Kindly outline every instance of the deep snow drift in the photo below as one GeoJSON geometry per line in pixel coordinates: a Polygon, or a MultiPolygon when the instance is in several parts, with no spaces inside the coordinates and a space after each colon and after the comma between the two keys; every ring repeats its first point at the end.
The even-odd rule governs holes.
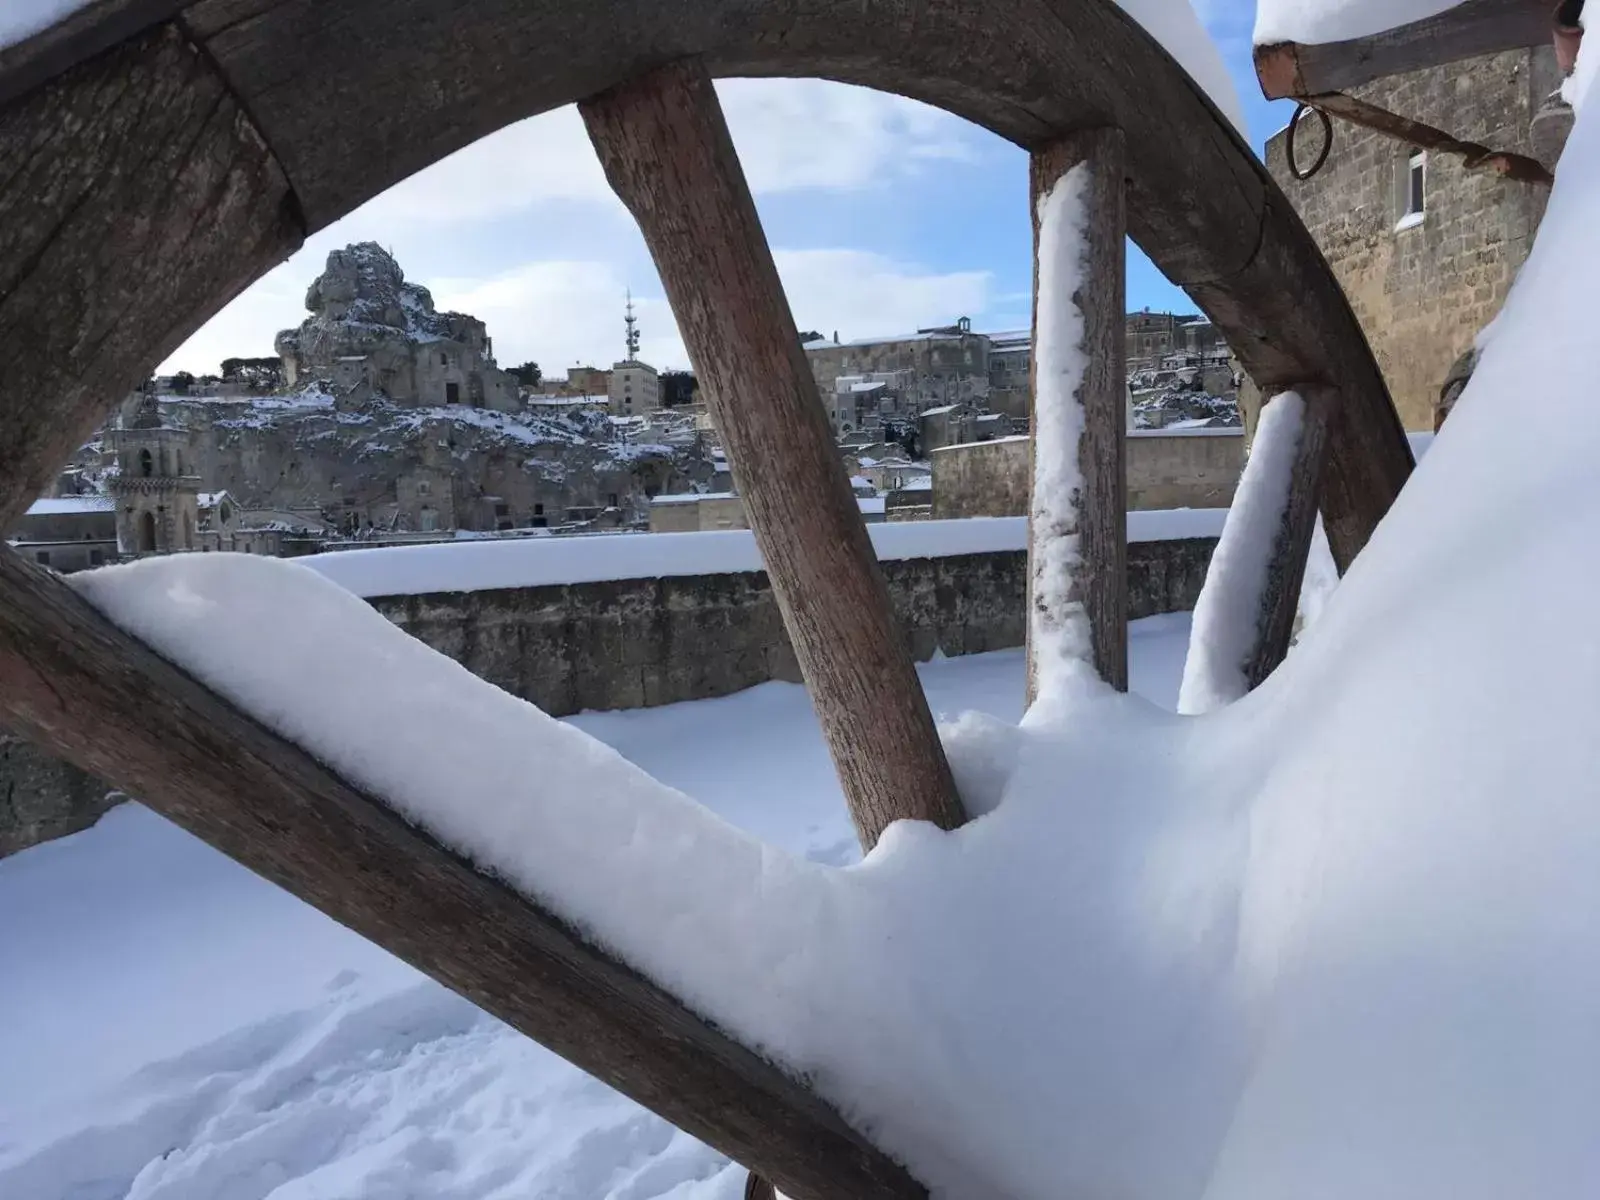
{"type": "MultiPolygon", "coordinates": [[[[0,1197],[30,1200],[265,1200],[388,1200],[400,1197],[459,1200],[739,1200],[744,1174],[718,1155],[138,806],[127,805],[89,832],[0,861],[0,1100],[0,1197]]],[[[774,683],[722,699],[641,711],[585,715],[572,720],[666,782],[690,792],[745,830],[813,862],[840,865],[858,860],[855,837],[802,688],[774,683]]],[[[1021,712],[1022,656],[1009,652],[929,663],[920,669],[935,712],[956,713],[970,707],[1013,721],[1021,712]]],[[[1130,645],[1133,684],[1164,704],[1175,697],[1188,621],[1178,615],[1136,623],[1130,645]]]]}

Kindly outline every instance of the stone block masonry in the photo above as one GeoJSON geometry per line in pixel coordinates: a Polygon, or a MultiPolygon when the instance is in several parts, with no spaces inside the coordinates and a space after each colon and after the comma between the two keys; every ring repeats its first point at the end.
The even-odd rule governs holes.
{"type": "Polygon", "coordinates": [[[30,744],[0,730],[0,859],[36,844],[87,829],[124,797],[89,775],[36,749],[30,744]]]}
{"type": "MultiPolygon", "coordinates": [[[[373,598],[374,606],[397,625],[487,680],[559,717],[588,709],[643,707],[717,697],[773,680],[800,682],[798,668],[764,572],[734,573],[373,598]]],[[[914,657],[923,662],[939,653],[954,656],[1017,647],[1024,643],[1025,553],[1000,552],[882,562],[890,593],[914,657]]],[[[1193,609],[1216,539],[1192,538],[1129,544],[1129,619],[1193,609]]]]}
{"type": "MultiPolygon", "coordinates": [[[[1407,430],[1433,430],[1435,401],[1452,365],[1500,309],[1542,218],[1548,190],[1483,172],[1470,172],[1452,155],[1428,154],[1422,164],[1423,212],[1409,217],[1412,147],[1336,119],[1334,145],[1325,167],[1309,181],[1294,180],[1287,167],[1285,130],[1268,139],[1265,161],[1323,252],[1348,297],[1380,365],[1407,430]]],[[[1378,80],[1353,91],[1361,99],[1499,150],[1533,154],[1531,123],[1536,110],[1560,81],[1549,46],[1493,55],[1378,80]]],[[[1306,121],[1301,132],[1300,160],[1308,163],[1321,143],[1315,120],[1306,121]]]]}

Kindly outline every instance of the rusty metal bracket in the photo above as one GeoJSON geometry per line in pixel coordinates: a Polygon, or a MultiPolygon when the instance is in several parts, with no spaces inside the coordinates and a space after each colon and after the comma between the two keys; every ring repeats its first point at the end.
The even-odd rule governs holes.
{"type": "MultiPolygon", "coordinates": [[[[1418,148],[1459,156],[1468,171],[1487,170],[1511,180],[1549,188],[1554,182],[1552,173],[1535,159],[1521,154],[1495,150],[1479,143],[1460,140],[1440,129],[1408,118],[1343,93],[1331,92],[1294,97],[1301,105],[1375,131],[1418,148]]],[[[1326,156],[1326,144],[1323,155],[1305,176],[1299,175],[1291,158],[1291,169],[1298,178],[1308,178],[1316,173],[1326,156]]],[[[1302,114],[1298,108],[1290,127],[1292,144],[1294,126],[1302,114]]]]}
{"type": "Polygon", "coordinates": [[[1287,165],[1292,176],[1299,181],[1309,180],[1317,174],[1326,162],[1332,150],[1334,135],[1332,123],[1326,112],[1301,101],[1297,106],[1288,126],[1286,149],[1287,165]],[[1310,167],[1303,169],[1298,165],[1297,138],[1302,119],[1314,113],[1322,125],[1324,137],[1321,149],[1310,167]]]}

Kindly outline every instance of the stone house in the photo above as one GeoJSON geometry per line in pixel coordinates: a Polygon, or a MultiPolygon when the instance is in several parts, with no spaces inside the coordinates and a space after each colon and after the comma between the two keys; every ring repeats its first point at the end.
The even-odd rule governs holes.
{"type": "Polygon", "coordinates": [[[658,495],[651,501],[649,532],[691,532],[749,528],[742,499],[733,492],[658,495]]]}
{"type": "Polygon", "coordinates": [[[118,556],[116,503],[108,496],[82,495],[40,499],[33,503],[7,538],[23,558],[63,573],[69,573],[115,562],[118,556]]]}
{"type": "Polygon", "coordinates": [[[568,369],[565,390],[566,394],[574,396],[609,396],[611,372],[590,366],[576,366],[568,369]]]}
{"type": "Polygon", "coordinates": [[[869,382],[882,378],[895,380],[896,414],[914,416],[931,407],[985,402],[989,389],[989,338],[972,332],[970,321],[964,317],[954,325],[924,329],[915,333],[841,343],[831,339],[817,339],[804,346],[818,390],[829,411],[835,434],[848,433],[859,424],[849,420],[850,409],[841,410],[835,401],[840,376],[857,376],[869,382]]]}
{"type": "Polygon", "coordinates": [[[423,533],[458,529],[455,477],[452,472],[419,463],[400,473],[396,481],[396,527],[423,533]]]}
{"type": "MultiPolygon", "coordinates": [[[[884,492],[903,488],[913,481],[930,477],[931,469],[927,464],[913,461],[899,456],[882,458],[862,457],[856,459],[852,473],[866,479],[876,491],[884,492]]],[[[852,464],[847,460],[847,468],[852,464]]]]}
{"type": "Polygon", "coordinates": [[[1012,434],[1011,418],[999,413],[987,413],[968,405],[959,404],[926,409],[919,418],[919,436],[922,455],[928,455],[940,448],[963,443],[989,441],[1012,434]]]}
{"type": "Polygon", "coordinates": [[[990,334],[988,408],[1021,420],[1029,417],[1032,330],[1023,330],[990,334]]]}
{"type": "Polygon", "coordinates": [[[611,414],[619,417],[646,416],[660,408],[660,393],[659,374],[654,367],[633,358],[615,363],[610,372],[607,392],[611,414]]]}
{"type": "MultiPolygon", "coordinates": [[[[1344,289],[1374,351],[1407,430],[1433,430],[1437,400],[1451,368],[1499,310],[1528,252],[1544,211],[1549,190],[1487,171],[1468,172],[1458,157],[1427,152],[1351,124],[1334,121],[1334,141],[1324,167],[1308,181],[1294,179],[1287,162],[1287,128],[1267,141],[1266,164],[1318,243],[1344,289]]],[[[1550,149],[1535,145],[1531,127],[1542,103],[1561,82],[1553,51],[1547,44],[1394,75],[1351,89],[1359,99],[1497,149],[1550,159],[1550,149]]],[[[1309,119],[1302,126],[1296,156],[1307,166],[1321,148],[1320,129],[1309,119]]]]}

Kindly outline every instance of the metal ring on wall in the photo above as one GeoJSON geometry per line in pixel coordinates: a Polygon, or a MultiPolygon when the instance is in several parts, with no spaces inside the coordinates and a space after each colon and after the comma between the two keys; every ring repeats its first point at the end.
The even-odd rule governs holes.
{"type": "Polygon", "coordinates": [[[1288,169],[1295,179],[1302,181],[1308,180],[1317,174],[1328,159],[1333,143],[1333,128],[1329,116],[1320,109],[1301,102],[1297,107],[1288,127],[1288,135],[1286,148],[1288,169]],[[1324,143],[1316,159],[1308,169],[1302,171],[1297,163],[1296,142],[1297,134],[1302,118],[1306,113],[1315,113],[1323,127],[1324,143]]]}

